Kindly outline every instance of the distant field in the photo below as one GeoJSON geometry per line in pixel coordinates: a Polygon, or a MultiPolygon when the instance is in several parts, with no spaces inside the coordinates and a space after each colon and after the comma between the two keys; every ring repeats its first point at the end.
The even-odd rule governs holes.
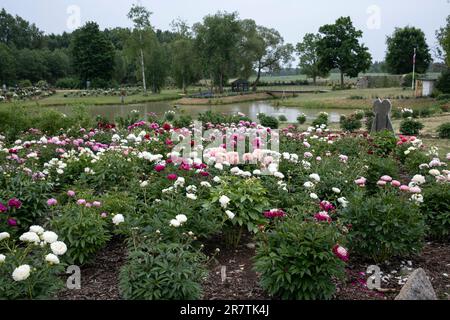
{"type": "MultiPolygon", "coordinates": [[[[262,76],[260,80],[262,82],[270,83],[283,82],[287,82],[299,80],[307,80],[312,82],[312,79],[308,79],[306,75],[293,75],[291,76],[262,76]]],[[[326,80],[334,82],[340,82],[340,74],[336,73],[332,73],[328,78],[318,79],[319,82],[326,80]]],[[[360,76],[381,76],[390,75],[387,73],[369,73],[365,74],[361,74],[360,76]]],[[[353,78],[345,77],[345,81],[350,82],[356,82],[357,78],[353,78]]],[[[429,76],[437,77],[440,73],[428,73],[429,76]]],[[[254,81],[256,78],[255,76],[250,78],[250,81],[254,81]]]]}

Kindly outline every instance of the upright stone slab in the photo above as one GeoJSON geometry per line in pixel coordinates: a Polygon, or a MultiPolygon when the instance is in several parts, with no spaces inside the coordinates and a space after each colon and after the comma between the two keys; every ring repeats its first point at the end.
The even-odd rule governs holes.
{"type": "Polygon", "coordinates": [[[402,289],[400,293],[394,300],[437,300],[437,297],[432,285],[425,272],[421,267],[412,273],[409,278],[407,282],[402,289]]]}
{"type": "Polygon", "coordinates": [[[372,128],[372,132],[379,132],[384,130],[388,130],[394,132],[393,126],[391,121],[391,117],[390,115],[392,108],[391,102],[388,100],[384,100],[378,99],[374,101],[373,107],[373,111],[375,116],[373,122],[372,128]]]}

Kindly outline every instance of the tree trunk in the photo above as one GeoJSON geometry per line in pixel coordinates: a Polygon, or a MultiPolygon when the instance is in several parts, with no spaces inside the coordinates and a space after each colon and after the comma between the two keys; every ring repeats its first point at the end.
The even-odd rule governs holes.
{"type": "Polygon", "coordinates": [[[185,79],[183,76],[182,87],[182,89],[184,94],[187,94],[187,89],[185,79]]]}
{"type": "Polygon", "coordinates": [[[341,89],[344,89],[344,74],[341,70],[341,89]]]}
{"type": "Polygon", "coordinates": [[[261,67],[258,67],[258,72],[257,77],[254,83],[253,88],[253,92],[256,92],[257,91],[257,87],[261,76],[261,67]]]}
{"type": "Polygon", "coordinates": [[[317,81],[317,77],[315,74],[313,77],[313,84],[316,85],[317,81]]]}
{"type": "Polygon", "coordinates": [[[147,92],[146,80],[145,75],[145,68],[144,57],[143,48],[142,37],[142,33],[140,32],[139,34],[140,38],[140,42],[141,46],[140,50],[141,66],[142,74],[143,88],[144,92],[147,92]]]}
{"type": "Polygon", "coordinates": [[[219,80],[220,84],[219,82],[219,91],[221,95],[224,91],[223,90],[223,75],[224,74],[220,73],[219,80]]]}

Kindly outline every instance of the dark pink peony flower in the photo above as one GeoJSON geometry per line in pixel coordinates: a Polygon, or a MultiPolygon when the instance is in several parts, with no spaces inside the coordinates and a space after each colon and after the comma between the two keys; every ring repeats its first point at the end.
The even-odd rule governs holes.
{"type": "Polygon", "coordinates": [[[13,218],[9,218],[7,221],[8,225],[14,227],[18,225],[17,220],[13,218]]]}
{"type": "Polygon", "coordinates": [[[345,262],[347,262],[349,259],[349,255],[347,250],[341,246],[339,245],[335,245],[333,249],[333,253],[340,259],[345,262]]]}
{"type": "Polygon", "coordinates": [[[271,219],[274,218],[285,217],[286,215],[286,213],[281,209],[272,209],[272,210],[264,212],[264,216],[267,218],[271,219]]]}
{"type": "Polygon", "coordinates": [[[0,213],[3,213],[7,211],[9,209],[2,203],[0,203],[0,213]]]}
{"type": "Polygon", "coordinates": [[[20,209],[22,205],[22,203],[19,199],[15,198],[13,198],[8,201],[8,206],[11,207],[18,209],[20,209]]]}
{"type": "Polygon", "coordinates": [[[332,220],[328,213],[324,211],[322,212],[318,212],[320,213],[315,214],[314,218],[318,221],[324,221],[331,222],[332,220]]]}
{"type": "Polygon", "coordinates": [[[165,166],[160,164],[159,164],[155,166],[155,171],[160,172],[164,171],[165,170],[165,166]]]}
{"type": "Polygon", "coordinates": [[[170,174],[166,177],[171,181],[173,181],[177,180],[178,176],[175,174],[170,174]]]}
{"type": "Polygon", "coordinates": [[[333,211],[337,208],[334,207],[334,205],[327,201],[322,201],[320,204],[321,211],[322,210],[328,212],[333,211]]]}

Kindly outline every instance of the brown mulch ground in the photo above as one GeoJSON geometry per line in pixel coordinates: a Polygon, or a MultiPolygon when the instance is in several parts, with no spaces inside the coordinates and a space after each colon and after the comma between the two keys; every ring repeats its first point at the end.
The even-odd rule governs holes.
{"type": "MultiPolygon", "coordinates": [[[[337,284],[336,300],[392,300],[399,293],[406,278],[416,268],[424,268],[432,283],[438,297],[444,300],[450,300],[450,244],[428,243],[419,257],[409,260],[399,260],[386,264],[380,265],[384,278],[381,288],[390,290],[387,292],[377,292],[367,289],[366,284],[367,275],[365,273],[369,264],[354,262],[349,264],[346,270],[347,276],[346,280],[337,284]]],[[[264,300],[271,299],[258,284],[258,276],[252,268],[252,260],[255,250],[246,245],[252,242],[250,237],[244,237],[238,249],[228,249],[222,248],[220,253],[216,255],[215,259],[210,265],[210,273],[203,285],[204,293],[203,300],[264,300]],[[227,267],[225,271],[226,278],[223,282],[223,266],[227,267]]],[[[120,268],[125,262],[126,252],[124,244],[119,240],[115,239],[97,255],[93,263],[82,268],[81,273],[81,290],[67,290],[60,293],[57,299],[68,300],[116,300],[120,299],[117,280],[120,268]]],[[[206,253],[212,254],[221,243],[220,239],[214,239],[206,245],[206,253]]]]}
{"type": "Polygon", "coordinates": [[[126,248],[122,240],[117,239],[113,239],[104,249],[99,252],[92,263],[81,268],[81,290],[65,290],[58,294],[58,299],[65,300],[119,300],[120,296],[118,286],[118,277],[121,266],[126,262],[126,248]]]}

